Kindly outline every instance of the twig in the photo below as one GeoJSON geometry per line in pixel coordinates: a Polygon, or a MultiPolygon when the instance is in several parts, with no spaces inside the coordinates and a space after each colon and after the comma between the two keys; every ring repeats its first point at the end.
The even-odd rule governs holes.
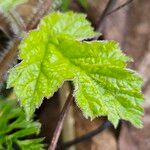
{"type": "Polygon", "coordinates": [[[69,107],[70,107],[73,100],[72,92],[71,92],[68,97],[66,101],[66,103],[65,103],[59,118],[57,125],[55,129],[51,143],[48,149],[49,150],[55,150],[57,145],[58,140],[62,130],[64,121],[68,111],[69,111],[69,107]]]}
{"type": "Polygon", "coordinates": [[[116,2],[118,0],[109,0],[103,12],[102,13],[102,14],[98,22],[97,31],[100,32],[101,26],[106,15],[112,8],[116,2]]]}
{"type": "Polygon", "coordinates": [[[80,143],[88,140],[94,136],[98,134],[112,126],[112,124],[108,121],[107,121],[104,123],[96,129],[82,136],[71,141],[67,142],[62,145],[60,149],[61,149],[61,150],[69,147],[73,145],[78,144],[80,143]]]}
{"type": "Polygon", "coordinates": [[[106,16],[110,15],[115,12],[126,6],[132,2],[134,0],[128,0],[128,1],[114,9],[106,14],[106,16]]]}
{"type": "Polygon", "coordinates": [[[129,0],[123,4],[112,10],[110,9],[113,7],[117,0],[109,0],[100,18],[98,22],[98,24],[97,31],[100,32],[101,26],[103,22],[103,21],[107,15],[108,16],[111,15],[113,13],[114,13],[124,7],[131,3],[133,0],[129,0]]]}

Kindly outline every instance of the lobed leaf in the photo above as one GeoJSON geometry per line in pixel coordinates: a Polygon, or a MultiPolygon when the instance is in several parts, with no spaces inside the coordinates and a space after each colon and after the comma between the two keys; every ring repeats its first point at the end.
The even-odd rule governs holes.
{"type": "Polygon", "coordinates": [[[47,31],[49,35],[55,35],[60,34],[69,35],[78,40],[90,39],[96,36],[99,36],[99,34],[93,31],[93,27],[92,29],[91,26],[90,22],[86,20],[86,15],[82,14],[78,14],[71,12],[65,13],[65,16],[63,13],[55,12],[56,13],[52,13],[48,16],[44,18],[41,22],[39,26],[40,30],[41,30],[46,33],[47,31]]]}
{"type": "Polygon", "coordinates": [[[83,113],[86,118],[90,117],[92,119],[99,116],[108,116],[108,118],[116,127],[120,118],[123,119],[128,120],[136,126],[142,127],[141,116],[143,112],[141,105],[143,101],[143,97],[140,91],[142,80],[136,73],[126,68],[126,62],[130,60],[129,58],[122,53],[117,43],[113,41],[107,41],[81,42],[78,40],[83,40],[87,38],[91,38],[98,35],[94,33],[87,20],[85,20],[85,16],[80,14],[74,14],[70,12],[65,14],[57,13],[52,13],[41,21],[38,30],[31,31],[29,34],[22,42],[20,46],[20,57],[23,61],[21,63],[10,71],[8,82],[8,87],[14,87],[15,92],[21,104],[25,108],[28,118],[32,115],[35,109],[39,107],[42,102],[43,97],[47,97],[52,96],[55,91],[62,85],[65,80],[69,80],[73,81],[75,88],[74,94],[77,104],[83,112],[83,113]]]}

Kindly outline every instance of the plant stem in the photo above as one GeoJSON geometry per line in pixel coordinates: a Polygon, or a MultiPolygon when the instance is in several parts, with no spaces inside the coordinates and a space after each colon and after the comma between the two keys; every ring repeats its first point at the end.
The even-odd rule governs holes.
{"type": "Polygon", "coordinates": [[[10,67],[10,63],[11,65],[15,59],[15,58],[17,55],[18,46],[20,42],[20,39],[16,38],[12,44],[9,50],[6,55],[5,55],[0,63],[0,83],[2,83],[4,79],[5,74],[9,68],[10,67]]]}
{"type": "Polygon", "coordinates": [[[112,126],[112,124],[108,121],[107,121],[104,123],[96,129],[82,136],[71,141],[67,142],[62,145],[60,149],[61,149],[61,150],[69,147],[73,145],[78,144],[87,140],[98,134],[112,126]]]}
{"type": "Polygon", "coordinates": [[[100,32],[101,26],[106,15],[112,8],[116,2],[118,0],[109,0],[103,12],[102,13],[102,14],[98,22],[97,31],[100,32]]]}
{"type": "Polygon", "coordinates": [[[115,12],[126,6],[132,2],[134,0],[128,0],[128,1],[119,6],[106,14],[106,16],[110,15],[115,12]]]}
{"type": "Polygon", "coordinates": [[[68,111],[69,111],[69,107],[70,107],[73,100],[72,92],[71,92],[68,97],[66,101],[66,103],[65,103],[59,118],[57,125],[55,129],[51,143],[48,149],[49,150],[55,150],[57,145],[58,140],[62,130],[64,121],[68,111]]]}
{"type": "Polygon", "coordinates": [[[97,31],[100,32],[101,26],[105,17],[110,15],[115,12],[119,10],[132,2],[134,0],[129,0],[116,8],[115,8],[112,10],[111,10],[115,4],[117,0],[109,0],[100,18],[98,22],[98,24],[97,31]]]}
{"type": "MultiPolygon", "coordinates": [[[[68,112],[66,117],[65,118],[65,119],[62,132],[61,135],[62,135],[62,139],[63,143],[68,141],[71,140],[75,139],[75,129],[74,124],[75,122],[73,109],[73,105],[71,105],[68,112]]],[[[70,92],[71,90],[71,86],[69,82],[64,82],[63,86],[60,88],[59,93],[59,101],[61,108],[62,109],[70,92]]],[[[75,146],[72,146],[72,147],[67,150],[75,150],[75,146]]]]}
{"type": "Polygon", "coordinates": [[[15,13],[15,12],[10,11],[8,12],[10,16],[13,20],[17,26],[19,30],[20,34],[22,31],[26,31],[26,29],[25,25],[21,19],[20,16],[15,13]]]}

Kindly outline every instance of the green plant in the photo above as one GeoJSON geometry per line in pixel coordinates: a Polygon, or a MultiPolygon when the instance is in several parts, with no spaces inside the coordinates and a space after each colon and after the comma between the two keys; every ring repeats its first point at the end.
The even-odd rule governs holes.
{"type": "Polygon", "coordinates": [[[37,122],[33,122],[32,120],[28,121],[27,121],[24,113],[20,107],[18,107],[15,100],[5,100],[0,98],[0,149],[3,150],[3,149],[12,150],[18,148],[22,150],[27,150],[25,149],[31,150],[35,149],[42,150],[44,146],[43,146],[41,138],[31,139],[29,137],[34,134],[38,134],[40,130],[40,124],[37,122]]]}
{"type": "Polygon", "coordinates": [[[126,62],[130,61],[132,60],[123,54],[120,49],[117,42],[111,41],[96,41],[88,42],[84,39],[91,39],[99,34],[95,33],[89,22],[85,19],[85,15],[73,13],[72,12],[64,13],[54,12],[42,19],[38,29],[30,32],[22,41],[19,48],[20,49],[19,56],[22,61],[20,64],[10,70],[8,81],[8,87],[13,87],[17,97],[25,110],[28,118],[32,115],[36,108],[38,108],[42,102],[43,97],[50,97],[62,85],[64,81],[68,80],[73,82],[75,89],[73,94],[77,104],[83,112],[83,113],[86,118],[90,117],[92,119],[99,116],[107,116],[110,121],[116,126],[117,126],[119,119],[124,119],[129,121],[137,127],[142,127],[141,116],[143,113],[143,108],[140,106],[143,101],[143,97],[140,91],[142,80],[135,72],[126,68],[126,62]]]}

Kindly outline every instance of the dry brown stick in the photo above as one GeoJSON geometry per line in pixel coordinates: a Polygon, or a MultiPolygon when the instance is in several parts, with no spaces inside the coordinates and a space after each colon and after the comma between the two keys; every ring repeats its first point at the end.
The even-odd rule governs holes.
{"type": "Polygon", "coordinates": [[[58,140],[62,130],[64,121],[68,111],[69,111],[69,109],[73,100],[72,92],[71,91],[66,101],[66,103],[65,103],[59,118],[57,125],[55,129],[51,143],[48,149],[49,150],[55,150],[58,142],[58,140]]]}

